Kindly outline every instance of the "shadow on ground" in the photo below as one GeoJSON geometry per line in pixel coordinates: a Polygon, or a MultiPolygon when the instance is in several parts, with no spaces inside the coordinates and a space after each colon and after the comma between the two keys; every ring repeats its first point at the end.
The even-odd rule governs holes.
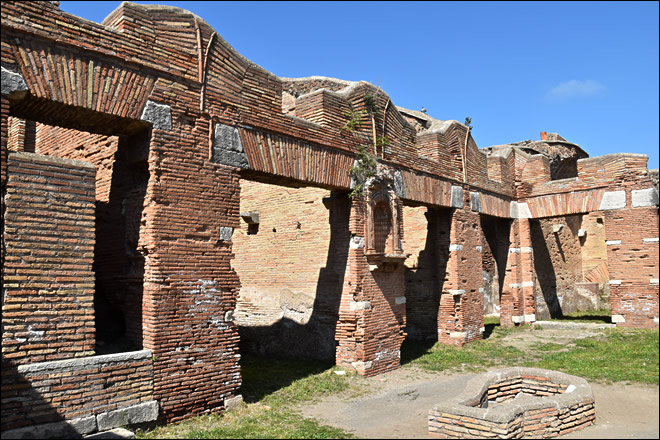
{"type": "Polygon", "coordinates": [[[247,353],[242,355],[241,363],[242,379],[243,383],[239,391],[242,395],[245,402],[254,403],[302,378],[323,372],[333,367],[335,362],[332,362],[304,359],[268,357],[247,353]]]}

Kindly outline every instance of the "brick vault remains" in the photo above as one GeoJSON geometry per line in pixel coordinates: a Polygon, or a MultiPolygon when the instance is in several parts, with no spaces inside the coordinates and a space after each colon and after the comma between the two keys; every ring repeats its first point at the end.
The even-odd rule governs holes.
{"type": "Polygon", "coordinates": [[[405,338],[460,345],[482,338],[486,313],[498,313],[503,326],[522,325],[582,308],[611,309],[612,321],[621,326],[658,327],[658,195],[644,154],[617,154],[591,158],[578,146],[553,133],[541,133],[541,139],[478,149],[466,125],[397,107],[383,91],[368,83],[316,77],[298,79],[280,78],[242,57],[201,18],[177,8],[124,2],[99,25],[60,11],[58,2],[2,2],[2,38],[2,432],[51,423],[82,433],[151,420],[175,421],[191,415],[225,409],[239,398],[241,350],[327,359],[372,376],[400,367],[400,347],[405,338]]]}

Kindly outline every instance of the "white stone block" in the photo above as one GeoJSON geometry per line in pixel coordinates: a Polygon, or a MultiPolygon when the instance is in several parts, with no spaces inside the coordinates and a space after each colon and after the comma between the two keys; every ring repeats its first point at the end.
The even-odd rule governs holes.
{"type": "Polygon", "coordinates": [[[365,310],[369,310],[371,306],[369,301],[351,301],[349,305],[350,310],[353,311],[365,310]]]}
{"type": "Polygon", "coordinates": [[[395,304],[405,304],[406,302],[406,298],[405,296],[395,297],[395,304]]]}
{"type": "Polygon", "coordinates": [[[621,315],[617,314],[613,314],[611,319],[612,321],[612,323],[624,323],[626,322],[625,318],[621,315]]]}
{"type": "Polygon", "coordinates": [[[510,218],[521,219],[531,218],[531,212],[527,203],[511,202],[510,207],[510,218]]]}
{"type": "Polygon", "coordinates": [[[653,206],[658,205],[658,191],[654,188],[646,188],[648,189],[634,190],[631,193],[632,208],[640,207],[653,206]]]}
{"type": "Polygon", "coordinates": [[[625,207],[626,200],[625,189],[620,191],[615,191],[605,192],[601,201],[599,208],[599,210],[608,210],[621,209],[625,207]]]}

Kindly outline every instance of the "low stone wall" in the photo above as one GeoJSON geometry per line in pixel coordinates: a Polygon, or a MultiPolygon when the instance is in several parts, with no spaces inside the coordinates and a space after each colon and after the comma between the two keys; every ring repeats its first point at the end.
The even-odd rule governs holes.
{"type": "Polygon", "coordinates": [[[461,394],[429,411],[429,435],[446,438],[544,438],[567,434],[572,431],[583,428],[594,423],[595,419],[594,397],[591,388],[584,379],[555,371],[531,368],[509,368],[484,374],[472,379],[461,394]]]}
{"type": "Polygon", "coordinates": [[[12,366],[3,365],[2,388],[2,438],[43,438],[76,432],[82,434],[127,425],[152,421],[158,417],[158,405],[153,396],[153,365],[151,350],[139,351],[12,366]]]}

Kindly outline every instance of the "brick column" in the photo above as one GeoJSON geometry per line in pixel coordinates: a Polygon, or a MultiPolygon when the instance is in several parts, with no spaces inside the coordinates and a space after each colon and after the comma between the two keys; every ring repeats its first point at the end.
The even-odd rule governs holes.
{"type": "Polygon", "coordinates": [[[658,220],[657,193],[653,187],[646,190],[634,190],[629,193],[632,197],[632,205],[628,203],[629,208],[606,211],[604,217],[608,264],[612,320],[617,326],[634,327],[658,327],[658,297],[659,291],[658,280],[659,276],[658,271],[659,248],[658,239],[658,220]]]}
{"type": "Polygon", "coordinates": [[[228,407],[236,397],[241,383],[238,346],[239,338],[237,325],[232,321],[240,280],[231,266],[233,229],[239,225],[239,168],[209,162],[209,120],[200,119],[195,122],[195,130],[172,126],[168,105],[155,104],[144,111],[153,125],[149,151],[149,181],[144,203],[143,219],[138,246],[145,256],[143,306],[142,320],[144,348],[152,350],[154,357],[154,397],[160,402],[161,416],[168,421],[180,420],[200,411],[217,412],[228,407]]]}
{"type": "Polygon", "coordinates": [[[535,276],[529,219],[514,219],[510,230],[510,247],[500,305],[500,322],[502,326],[512,326],[516,324],[530,323],[536,321],[535,276]]]}
{"type": "Polygon", "coordinates": [[[351,204],[349,227],[351,238],[346,273],[341,297],[336,335],[337,344],[336,364],[354,368],[360,375],[371,376],[399,368],[400,364],[400,348],[405,336],[405,289],[404,268],[402,262],[394,263],[369,261],[365,252],[366,201],[361,198],[354,198],[351,204]]]}
{"type": "Polygon", "coordinates": [[[443,343],[461,345],[476,339],[480,339],[484,326],[483,320],[482,267],[482,246],[481,239],[482,235],[479,214],[465,209],[455,209],[451,217],[449,256],[446,271],[446,279],[442,290],[438,314],[438,341],[443,343]]]}

